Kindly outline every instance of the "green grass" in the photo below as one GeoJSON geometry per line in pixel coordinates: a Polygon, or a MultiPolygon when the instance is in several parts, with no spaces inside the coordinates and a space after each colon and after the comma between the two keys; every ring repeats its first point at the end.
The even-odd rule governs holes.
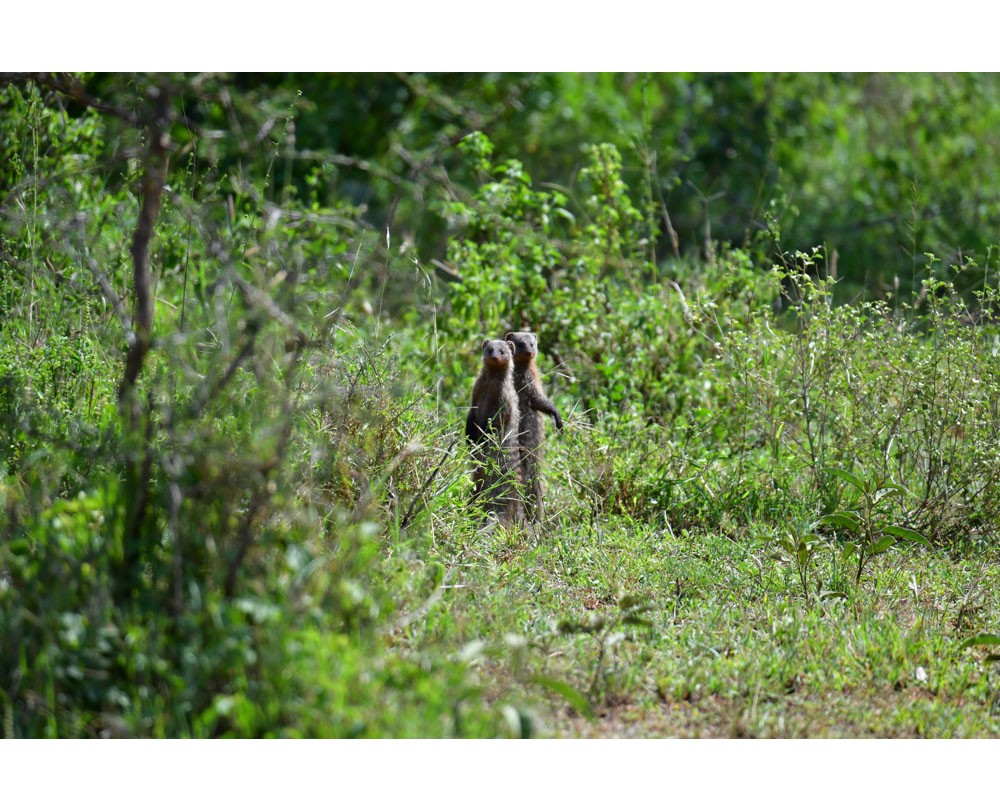
{"type": "Polygon", "coordinates": [[[994,713],[1000,674],[977,653],[960,646],[973,627],[996,627],[1000,605],[992,588],[1000,562],[995,558],[955,561],[940,553],[890,554],[877,559],[863,584],[847,598],[804,601],[792,572],[773,557],[777,547],[766,529],[737,538],[695,533],[679,535],[628,521],[574,530],[554,520],[538,533],[500,533],[441,559],[450,574],[448,587],[405,641],[416,650],[430,646],[474,651],[473,670],[487,691],[512,701],[536,719],[537,728],[555,736],[801,737],[981,737],[1000,733],[1000,718],[994,713]],[[648,603],[644,625],[624,624],[619,603],[624,595],[638,595],[648,603]],[[541,681],[563,685],[587,702],[581,709],[541,681]]]}

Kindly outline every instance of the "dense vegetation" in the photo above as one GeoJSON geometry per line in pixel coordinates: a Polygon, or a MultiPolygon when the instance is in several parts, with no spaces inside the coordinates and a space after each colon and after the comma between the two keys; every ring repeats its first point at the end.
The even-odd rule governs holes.
{"type": "Polygon", "coordinates": [[[1000,81],[996,76],[712,75],[155,75],[3,75],[0,91],[0,717],[4,736],[992,736],[1000,732],[997,673],[1000,492],[1000,376],[995,224],[1000,213],[1000,81]],[[547,519],[541,525],[500,529],[469,507],[471,461],[461,433],[481,340],[525,327],[539,334],[545,385],[568,423],[546,441],[547,519]]]}

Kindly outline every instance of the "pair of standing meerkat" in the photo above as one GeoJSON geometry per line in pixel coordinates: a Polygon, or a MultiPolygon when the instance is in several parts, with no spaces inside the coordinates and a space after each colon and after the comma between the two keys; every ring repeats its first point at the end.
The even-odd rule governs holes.
{"type": "Polygon", "coordinates": [[[472,445],[476,463],[474,474],[474,497],[483,497],[485,509],[496,513],[501,523],[510,524],[525,518],[530,521],[540,521],[544,516],[541,474],[541,455],[544,438],[544,422],[540,414],[549,414],[554,418],[557,429],[562,429],[562,419],[556,407],[545,395],[535,360],[538,351],[536,335],[529,332],[511,332],[502,340],[488,340],[483,342],[483,366],[473,388],[472,403],[466,422],[466,435],[472,445]],[[518,497],[516,486],[518,480],[524,489],[524,504],[518,497]]]}

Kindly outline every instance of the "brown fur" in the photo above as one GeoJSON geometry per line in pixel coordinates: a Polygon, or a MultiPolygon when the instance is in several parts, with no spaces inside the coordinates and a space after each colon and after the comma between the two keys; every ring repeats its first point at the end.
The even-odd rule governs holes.
{"type": "Polygon", "coordinates": [[[521,520],[521,504],[517,493],[519,405],[513,382],[513,344],[499,340],[488,340],[483,342],[483,366],[473,388],[472,403],[466,422],[466,435],[472,447],[475,462],[473,499],[483,498],[486,512],[494,512],[501,523],[506,525],[521,520]]]}
{"type": "Polygon", "coordinates": [[[525,490],[524,513],[529,520],[542,520],[544,514],[543,505],[543,490],[541,476],[542,448],[544,440],[544,421],[539,414],[544,413],[553,416],[557,429],[562,429],[562,420],[556,407],[545,395],[538,369],[535,362],[537,355],[537,337],[531,332],[507,333],[506,340],[513,344],[513,383],[517,393],[520,413],[519,428],[520,477],[525,490]]]}

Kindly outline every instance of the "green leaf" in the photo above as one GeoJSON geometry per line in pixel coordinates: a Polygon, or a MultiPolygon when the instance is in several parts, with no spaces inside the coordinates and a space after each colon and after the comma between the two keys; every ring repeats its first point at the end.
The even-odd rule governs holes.
{"type": "Polygon", "coordinates": [[[844,470],[836,468],[822,468],[823,472],[837,477],[855,486],[859,491],[859,492],[865,493],[865,488],[862,482],[852,474],[844,470]]]}
{"type": "Polygon", "coordinates": [[[981,633],[973,636],[967,639],[961,643],[960,647],[965,648],[977,645],[1000,645],[1000,634],[981,633]]]}
{"type": "Polygon", "coordinates": [[[820,519],[820,523],[847,530],[856,534],[860,534],[861,530],[860,522],[856,514],[845,511],[838,511],[824,516],[820,519]]]}
{"type": "Polygon", "coordinates": [[[564,208],[559,207],[559,208],[554,209],[555,213],[559,215],[570,222],[571,224],[575,224],[576,220],[575,216],[571,212],[564,208]]]}
{"type": "Polygon", "coordinates": [[[819,594],[819,600],[832,599],[838,599],[847,600],[848,596],[846,592],[834,590],[826,590],[819,594]]]}
{"type": "Polygon", "coordinates": [[[869,552],[870,555],[875,555],[885,551],[894,545],[897,539],[891,535],[886,534],[881,536],[872,546],[869,552]]]}
{"type": "Polygon", "coordinates": [[[512,736],[522,739],[529,739],[532,737],[534,724],[531,716],[529,713],[510,705],[506,705],[501,708],[501,712],[512,736]]]}
{"type": "Polygon", "coordinates": [[[933,546],[927,538],[921,533],[915,530],[895,525],[889,525],[882,528],[882,532],[890,534],[900,539],[906,540],[921,544],[929,548],[933,548],[933,546]]]}
{"type": "Polygon", "coordinates": [[[593,712],[586,697],[573,687],[564,681],[545,676],[535,676],[531,681],[561,696],[575,709],[589,719],[593,718],[593,712]]]}
{"type": "Polygon", "coordinates": [[[885,496],[903,494],[905,491],[897,485],[886,485],[886,486],[879,488],[875,493],[872,499],[872,503],[875,504],[879,503],[885,496]]]}
{"type": "Polygon", "coordinates": [[[608,621],[608,617],[601,615],[597,615],[580,620],[573,618],[564,618],[560,620],[557,625],[557,630],[561,633],[596,633],[603,630],[608,621]]]}

